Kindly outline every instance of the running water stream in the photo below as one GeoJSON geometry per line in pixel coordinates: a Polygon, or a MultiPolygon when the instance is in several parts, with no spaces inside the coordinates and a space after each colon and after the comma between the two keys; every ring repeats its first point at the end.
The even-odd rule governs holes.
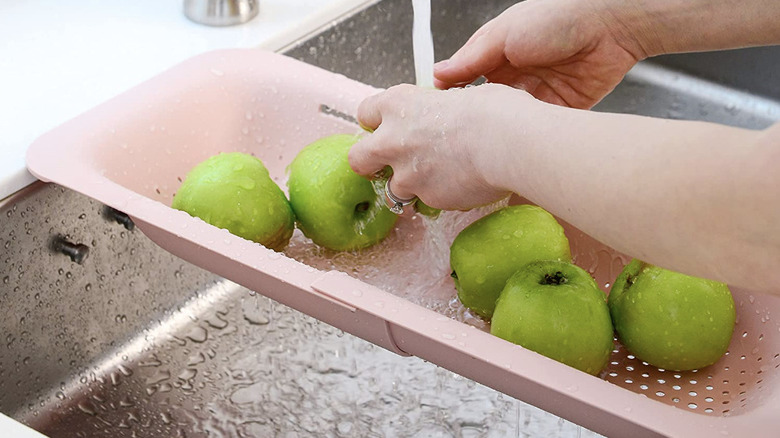
{"type": "Polygon", "coordinates": [[[414,16],[413,27],[413,49],[416,78],[416,84],[421,87],[433,88],[433,75],[434,49],[431,29],[430,25],[431,17],[431,7],[430,0],[412,0],[414,16]]]}

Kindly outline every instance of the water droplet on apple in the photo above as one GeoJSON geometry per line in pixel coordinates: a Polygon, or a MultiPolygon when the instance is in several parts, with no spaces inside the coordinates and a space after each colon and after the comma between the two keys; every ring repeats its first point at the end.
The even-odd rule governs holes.
{"type": "Polygon", "coordinates": [[[245,178],[241,178],[238,182],[238,185],[243,188],[249,190],[253,189],[256,187],[256,183],[254,179],[247,177],[243,177],[245,178]]]}

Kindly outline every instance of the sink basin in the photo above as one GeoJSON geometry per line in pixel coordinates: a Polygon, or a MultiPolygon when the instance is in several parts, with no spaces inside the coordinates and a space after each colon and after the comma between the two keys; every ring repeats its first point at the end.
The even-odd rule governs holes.
{"type": "MultiPolygon", "coordinates": [[[[486,335],[478,321],[465,319],[450,297],[408,300],[399,290],[384,291],[356,267],[365,257],[308,254],[301,235],[286,255],[270,252],[167,208],[177,178],[210,149],[179,149],[208,137],[261,154],[279,169],[305,140],[336,130],[356,130],[348,118],[362,97],[381,87],[414,80],[411,52],[411,6],[406,0],[383,0],[285,49],[286,58],[261,58],[304,73],[294,79],[327,78],[329,91],[309,79],[306,96],[329,96],[340,104],[330,107],[314,106],[322,113],[283,137],[256,132],[253,127],[286,123],[292,103],[268,96],[292,94],[280,75],[254,85],[252,77],[264,74],[259,68],[246,75],[229,69],[237,58],[267,57],[252,51],[208,54],[164,74],[157,82],[121,97],[128,124],[91,125],[102,109],[67,124],[42,140],[49,148],[61,138],[81,138],[85,143],[101,141],[125,153],[119,155],[75,149],[50,166],[60,184],[38,184],[2,204],[0,231],[6,249],[0,265],[3,351],[0,355],[0,411],[50,436],[517,436],[578,436],[598,433],[690,436],[735,435],[760,432],[780,405],[774,384],[780,359],[778,322],[769,319],[780,300],[735,289],[739,320],[729,355],[712,367],[691,373],[671,373],[646,366],[618,348],[603,378],[588,376],[486,335]],[[192,84],[201,100],[187,101],[191,125],[156,122],[181,106],[179,90],[155,88],[155,98],[135,99],[174,76],[192,84]],[[464,354],[484,347],[469,345],[465,339],[480,339],[486,347],[504,349],[521,362],[487,364],[464,354]],[[245,90],[243,105],[209,119],[197,112],[245,90]],[[103,169],[80,193],[68,188],[83,175],[82,163],[103,169]],[[431,341],[410,315],[432,318],[431,328],[446,327],[431,341]],[[122,136],[141,127],[149,143],[123,146],[122,136]],[[122,199],[100,196],[120,188],[133,193],[122,199]],[[292,58],[325,70],[307,70],[292,58]],[[335,268],[360,277],[360,281],[331,270],[335,268]],[[178,163],[175,173],[160,162],[178,163]],[[133,155],[156,150],[160,157],[133,155]],[[199,240],[201,234],[215,237],[210,243],[199,240]]],[[[779,97],[754,74],[741,74],[737,64],[716,76],[697,55],[679,55],[641,64],[595,110],[712,121],[759,129],[780,118],[779,97]]],[[[438,57],[452,53],[480,25],[512,2],[433,1],[433,26],[438,57]]],[[[569,226],[569,238],[580,249],[578,263],[593,271],[603,286],[626,260],[569,226]]],[[[778,60],[776,49],[712,53],[715,58],[778,60]]],[[[478,213],[446,216],[456,228],[478,217],[478,213]]],[[[420,233],[424,226],[419,219],[399,227],[398,233],[420,233]]]]}

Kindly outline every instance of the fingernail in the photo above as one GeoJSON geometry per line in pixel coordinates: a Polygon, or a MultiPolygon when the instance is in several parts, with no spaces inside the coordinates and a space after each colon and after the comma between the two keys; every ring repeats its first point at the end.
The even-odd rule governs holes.
{"type": "Polygon", "coordinates": [[[438,71],[445,70],[448,66],[450,61],[448,58],[447,60],[443,60],[439,62],[434,64],[434,71],[438,71]]]}

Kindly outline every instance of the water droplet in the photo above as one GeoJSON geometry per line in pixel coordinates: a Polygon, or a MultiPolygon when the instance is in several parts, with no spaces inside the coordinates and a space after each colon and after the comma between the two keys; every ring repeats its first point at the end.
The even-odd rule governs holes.
{"type": "Polygon", "coordinates": [[[117,368],[121,374],[128,377],[132,375],[133,373],[131,369],[121,364],[120,364],[116,366],[118,367],[117,368]]]}
{"type": "Polygon", "coordinates": [[[192,368],[185,368],[176,378],[187,381],[194,378],[197,374],[197,370],[192,368]]]}
{"type": "Polygon", "coordinates": [[[225,73],[221,70],[214,68],[213,68],[209,71],[214,75],[220,77],[224,76],[225,73]]]}
{"type": "Polygon", "coordinates": [[[185,336],[186,338],[192,341],[197,343],[201,343],[208,339],[208,333],[205,328],[198,326],[194,326],[185,336]]]}
{"type": "Polygon", "coordinates": [[[456,338],[456,336],[452,334],[448,333],[442,333],[441,336],[443,339],[450,340],[455,340],[456,338]]]}
{"type": "Polygon", "coordinates": [[[198,353],[193,355],[188,359],[187,364],[189,366],[194,366],[204,362],[206,360],[204,355],[202,352],[198,352],[198,353]]]}
{"type": "Polygon", "coordinates": [[[78,408],[84,413],[89,415],[94,416],[97,414],[96,410],[92,404],[88,401],[83,401],[78,403],[78,408]]]}
{"type": "Polygon", "coordinates": [[[166,370],[158,370],[157,373],[151,376],[146,379],[146,385],[148,386],[155,385],[164,381],[170,379],[170,372],[166,370]]]}
{"type": "Polygon", "coordinates": [[[257,303],[251,304],[254,302],[250,301],[248,302],[244,302],[243,308],[244,318],[246,321],[253,325],[266,325],[270,323],[270,318],[268,317],[267,310],[259,307],[257,303]]]}
{"type": "Polygon", "coordinates": [[[352,423],[347,421],[343,421],[338,423],[337,428],[339,434],[343,436],[348,435],[351,431],[353,427],[352,423]]]}

